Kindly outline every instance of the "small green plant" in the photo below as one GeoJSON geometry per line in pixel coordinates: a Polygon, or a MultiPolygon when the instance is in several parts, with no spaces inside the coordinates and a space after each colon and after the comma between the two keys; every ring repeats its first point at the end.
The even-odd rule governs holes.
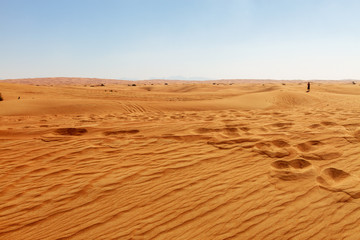
{"type": "Polygon", "coordinates": [[[3,101],[4,100],[0,92],[0,101],[3,101]]]}

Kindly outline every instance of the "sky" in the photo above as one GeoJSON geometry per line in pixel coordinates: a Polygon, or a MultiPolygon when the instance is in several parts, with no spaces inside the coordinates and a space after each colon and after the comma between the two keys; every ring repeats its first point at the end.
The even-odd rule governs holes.
{"type": "Polygon", "coordinates": [[[0,0],[0,78],[71,77],[89,77],[136,80],[147,79],[263,79],[360,79],[360,1],[356,0],[30,0],[0,0]]]}

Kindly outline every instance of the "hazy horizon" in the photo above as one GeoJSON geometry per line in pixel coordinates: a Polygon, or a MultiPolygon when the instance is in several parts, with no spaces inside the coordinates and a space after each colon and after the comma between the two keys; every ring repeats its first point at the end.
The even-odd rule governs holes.
{"type": "Polygon", "coordinates": [[[351,80],[360,79],[360,70],[358,64],[360,32],[357,27],[360,17],[357,13],[360,3],[353,0],[338,1],[332,0],[299,0],[289,1],[237,0],[221,1],[217,0],[179,1],[152,0],[116,1],[81,0],[77,1],[63,0],[54,1],[38,0],[31,1],[19,0],[1,0],[0,5],[0,31],[3,35],[0,39],[0,79],[55,77],[79,77],[133,80],[162,79],[196,80],[241,79],[314,80],[351,80]]]}

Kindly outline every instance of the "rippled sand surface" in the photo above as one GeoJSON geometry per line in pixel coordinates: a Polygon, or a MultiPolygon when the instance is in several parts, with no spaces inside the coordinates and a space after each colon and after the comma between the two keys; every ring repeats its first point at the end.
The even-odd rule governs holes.
{"type": "Polygon", "coordinates": [[[0,81],[0,91],[5,100],[0,103],[0,239],[359,239],[360,229],[360,86],[349,83],[313,83],[311,92],[306,93],[306,83],[224,84],[198,83],[139,84],[135,86],[108,84],[104,86],[65,85],[42,86],[4,83],[0,81]]]}

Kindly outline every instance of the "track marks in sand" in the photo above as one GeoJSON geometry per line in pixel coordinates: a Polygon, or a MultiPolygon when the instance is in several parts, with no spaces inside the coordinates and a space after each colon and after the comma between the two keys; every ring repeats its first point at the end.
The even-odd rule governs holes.
{"type": "Polygon", "coordinates": [[[314,149],[314,146],[318,146],[324,144],[320,141],[314,140],[310,141],[304,142],[303,143],[297,144],[297,148],[302,152],[308,152],[314,149]]]}
{"type": "Polygon", "coordinates": [[[204,128],[206,127],[199,128],[195,130],[195,133],[203,135],[213,136],[226,139],[234,137],[240,137],[241,135],[239,129],[236,127],[230,127],[224,126],[226,127],[212,128],[204,128]]]}
{"type": "Polygon", "coordinates": [[[354,132],[354,137],[360,141],[360,128],[357,128],[354,132]]]}
{"type": "Polygon", "coordinates": [[[133,134],[139,133],[140,131],[136,129],[131,129],[133,130],[126,130],[110,131],[106,131],[102,133],[106,136],[115,135],[133,134]]]}
{"type": "Polygon", "coordinates": [[[279,128],[284,129],[289,128],[294,124],[291,122],[277,122],[279,123],[270,124],[271,127],[279,128]]]}
{"type": "Polygon", "coordinates": [[[255,151],[259,153],[260,154],[265,155],[271,158],[282,158],[294,155],[296,152],[285,139],[275,139],[275,140],[269,141],[262,141],[255,144],[255,151]]]}
{"type": "Polygon", "coordinates": [[[315,176],[315,172],[313,167],[311,163],[303,159],[295,159],[289,161],[279,160],[272,162],[271,165],[272,168],[270,173],[271,177],[279,179],[285,181],[291,181],[303,179],[310,178],[315,176]]]}
{"type": "Polygon", "coordinates": [[[303,159],[294,159],[296,160],[286,161],[280,160],[276,161],[271,164],[272,166],[273,167],[277,169],[287,169],[291,168],[298,169],[303,169],[308,167],[312,165],[311,163],[303,159]]]}
{"type": "Polygon", "coordinates": [[[350,174],[340,169],[331,167],[332,168],[327,168],[322,171],[320,176],[317,177],[317,181],[319,184],[319,186],[327,190],[334,192],[343,192],[350,196],[352,197],[350,198],[356,199],[360,198],[360,178],[356,176],[350,174]]]}
{"type": "Polygon", "coordinates": [[[79,136],[83,135],[88,132],[85,128],[60,128],[56,130],[55,129],[55,133],[61,135],[79,136]]]}
{"type": "Polygon", "coordinates": [[[313,140],[300,143],[296,145],[297,148],[300,152],[300,156],[305,159],[310,160],[315,160],[319,161],[326,160],[331,160],[336,159],[342,156],[344,154],[340,151],[334,151],[333,147],[328,146],[332,146],[334,142],[343,143],[343,144],[347,144],[347,142],[345,138],[327,138],[329,139],[319,140],[313,140]]]}

